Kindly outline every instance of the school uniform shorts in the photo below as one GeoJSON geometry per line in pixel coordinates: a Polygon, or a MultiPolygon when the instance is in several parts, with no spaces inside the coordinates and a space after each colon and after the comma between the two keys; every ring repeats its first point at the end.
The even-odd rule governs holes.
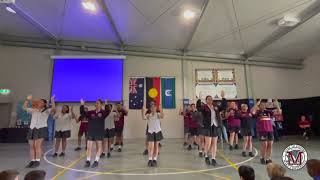
{"type": "Polygon", "coordinates": [[[148,142],[152,142],[161,141],[163,139],[163,135],[161,131],[160,131],[156,133],[154,132],[155,133],[150,133],[148,132],[147,136],[147,140],[148,142]]]}
{"type": "Polygon", "coordinates": [[[29,128],[27,135],[27,139],[30,140],[35,140],[40,139],[44,138],[43,139],[47,138],[48,134],[48,128],[46,127],[41,128],[37,129],[38,128],[31,129],[29,128]]]}
{"type": "Polygon", "coordinates": [[[65,131],[55,131],[55,138],[70,138],[71,136],[71,131],[69,130],[65,131]]]}

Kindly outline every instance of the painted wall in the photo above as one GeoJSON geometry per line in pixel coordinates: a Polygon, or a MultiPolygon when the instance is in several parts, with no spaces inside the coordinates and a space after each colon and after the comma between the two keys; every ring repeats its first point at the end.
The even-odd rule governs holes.
{"type": "MultiPolygon", "coordinates": [[[[245,80],[244,67],[241,65],[236,65],[210,62],[186,61],[182,71],[182,61],[174,59],[165,59],[129,56],[125,61],[124,96],[125,104],[128,108],[128,82],[129,76],[172,76],[176,77],[176,91],[177,109],[173,110],[165,110],[165,118],[162,123],[164,134],[166,138],[179,138],[183,137],[183,120],[178,114],[178,110],[181,106],[184,92],[186,98],[195,99],[194,85],[195,79],[194,70],[198,68],[235,68],[236,80],[238,87],[238,98],[247,98],[245,80]]],[[[91,55],[95,53],[88,53],[68,51],[57,52],[53,50],[10,47],[6,47],[0,46],[0,88],[8,88],[12,90],[11,97],[0,97],[0,101],[11,101],[15,103],[19,100],[24,99],[27,94],[33,94],[35,98],[49,98],[51,82],[52,64],[50,56],[55,54],[60,55],[91,55]]],[[[303,70],[290,70],[274,68],[251,66],[251,72],[253,93],[255,97],[267,98],[268,97],[291,98],[315,96],[319,95],[320,86],[318,85],[316,80],[319,74],[319,69],[315,67],[320,65],[316,56],[305,62],[307,67],[303,70]],[[302,88],[304,92],[300,89],[304,83],[308,85],[302,88]],[[303,80],[308,78],[308,82],[303,80]]],[[[145,133],[146,122],[141,119],[140,110],[130,110],[127,120],[124,134],[126,138],[143,138],[145,133]]],[[[75,138],[77,134],[79,125],[73,122],[72,127],[72,137],[75,138]]],[[[14,125],[16,119],[13,111],[12,116],[11,125],[14,125]]],[[[78,113],[78,105],[74,104],[74,108],[78,113]]],[[[97,55],[106,55],[104,54],[94,54],[97,55]]]]}

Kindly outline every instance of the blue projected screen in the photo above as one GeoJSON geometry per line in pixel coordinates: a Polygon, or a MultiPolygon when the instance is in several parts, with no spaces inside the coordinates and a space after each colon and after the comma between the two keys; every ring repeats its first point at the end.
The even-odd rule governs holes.
{"type": "Polygon", "coordinates": [[[111,101],[122,101],[123,79],[123,59],[95,59],[87,58],[89,59],[62,58],[54,59],[54,67],[53,71],[52,84],[51,95],[55,95],[57,102],[80,102],[81,97],[86,101],[95,101],[99,99],[111,101]]]}

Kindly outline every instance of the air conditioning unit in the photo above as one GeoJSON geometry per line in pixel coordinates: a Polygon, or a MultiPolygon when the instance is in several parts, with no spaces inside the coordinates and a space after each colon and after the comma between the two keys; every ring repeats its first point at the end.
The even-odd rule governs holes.
{"type": "Polygon", "coordinates": [[[3,3],[9,4],[13,3],[14,5],[15,1],[16,0],[0,0],[0,4],[3,3]]]}
{"type": "Polygon", "coordinates": [[[278,26],[285,27],[292,27],[297,25],[301,21],[300,18],[290,15],[285,15],[283,18],[278,21],[278,26]]]}

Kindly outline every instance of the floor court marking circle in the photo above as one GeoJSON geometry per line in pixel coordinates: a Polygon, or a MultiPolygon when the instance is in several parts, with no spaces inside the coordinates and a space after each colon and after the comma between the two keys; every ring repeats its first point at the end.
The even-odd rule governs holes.
{"type": "MultiPolygon", "coordinates": [[[[149,167],[125,169],[114,170],[109,172],[108,171],[104,172],[98,171],[94,171],[78,169],[71,168],[54,163],[48,160],[47,157],[48,153],[54,150],[53,148],[49,150],[44,154],[44,159],[47,163],[57,167],[59,168],[66,169],[72,171],[87,173],[105,175],[111,175],[130,176],[145,176],[164,175],[177,175],[181,174],[198,173],[223,169],[228,168],[233,166],[231,165],[227,165],[215,168],[208,169],[194,170],[177,172],[159,173],[141,174],[143,173],[118,173],[113,171],[120,171],[118,172],[125,171],[145,169],[150,169],[149,167]]],[[[241,162],[235,163],[233,164],[237,165],[240,165],[250,161],[254,159],[258,154],[258,152],[256,148],[254,148],[255,152],[255,156],[241,162]]],[[[180,169],[178,168],[154,168],[157,169],[180,169]]]]}

